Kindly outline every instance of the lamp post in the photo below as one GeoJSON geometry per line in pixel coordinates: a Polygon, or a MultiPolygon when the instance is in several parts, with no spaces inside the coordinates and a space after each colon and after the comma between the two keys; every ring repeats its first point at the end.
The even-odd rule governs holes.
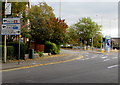
{"type": "Polygon", "coordinates": [[[59,17],[61,20],[61,0],[60,0],[59,5],[59,17]]]}
{"type": "MultiPolygon", "coordinates": [[[[102,20],[103,22],[102,16],[100,16],[100,20],[101,26],[101,52],[103,50],[102,43],[102,37],[103,39],[102,34],[102,20]]],[[[96,16],[98,16],[97,14],[96,16]]]]}

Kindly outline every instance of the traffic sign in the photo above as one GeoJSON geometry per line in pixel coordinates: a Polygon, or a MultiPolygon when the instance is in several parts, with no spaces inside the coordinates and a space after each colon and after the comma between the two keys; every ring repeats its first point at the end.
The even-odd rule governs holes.
{"type": "Polygon", "coordinates": [[[20,18],[3,18],[3,22],[1,31],[1,35],[20,35],[20,18]]]}
{"type": "Polygon", "coordinates": [[[3,18],[3,23],[6,24],[20,24],[20,18],[3,18]]]}
{"type": "Polygon", "coordinates": [[[20,24],[2,24],[2,28],[1,33],[3,35],[20,35],[20,24]]]}
{"type": "Polygon", "coordinates": [[[5,15],[11,15],[11,3],[5,3],[5,15]]]}

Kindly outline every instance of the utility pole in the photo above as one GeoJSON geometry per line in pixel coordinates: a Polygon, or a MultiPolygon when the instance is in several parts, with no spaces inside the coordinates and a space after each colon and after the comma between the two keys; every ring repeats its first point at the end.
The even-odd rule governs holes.
{"type": "Polygon", "coordinates": [[[59,17],[61,20],[61,0],[60,0],[59,5],[59,17]]]}
{"type": "MultiPolygon", "coordinates": [[[[101,34],[102,34],[102,16],[100,16],[100,20],[101,26],[101,34]]],[[[103,39],[102,35],[101,36],[101,51],[103,50],[102,43],[103,45],[102,41],[102,37],[103,39]]],[[[100,15],[95,15],[98,16],[100,15]]]]}
{"type": "MultiPolygon", "coordinates": [[[[103,50],[102,45],[103,41],[102,43],[102,34],[101,37],[101,52],[103,50]]],[[[102,27],[102,15],[101,17],[101,29],[102,27]]],[[[102,29],[100,30],[102,31],[102,29]]],[[[103,32],[101,32],[101,33],[102,33],[103,32]]]]}

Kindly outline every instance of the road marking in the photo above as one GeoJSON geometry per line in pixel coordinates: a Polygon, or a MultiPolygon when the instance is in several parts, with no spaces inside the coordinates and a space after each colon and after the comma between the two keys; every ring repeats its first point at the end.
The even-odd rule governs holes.
{"type": "Polygon", "coordinates": [[[110,69],[111,68],[118,67],[118,65],[114,65],[112,66],[106,67],[110,69]]]}
{"type": "Polygon", "coordinates": [[[86,59],[81,59],[83,60],[87,60],[91,58],[84,58],[86,59]]]}
{"type": "Polygon", "coordinates": [[[107,56],[103,57],[100,57],[104,59],[105,58],[107,58],[107,56]]]}
{"type": "Polygon", "coordinates": [[[103,56],[105,55],[100,55],[103,56]]]}
{"type": "Polygon", "coordinates": [[[119,57],[114,57],[111,59],[115,59],[119,57]]]}
{"type": "Polygon", "coordinates": [[[90,57],[93,58],[97,58],[95,57],[90,57]]]}
{"type": "Polygon", "coordinates": [[[34,65],[26,66],[15,68],[3,70],[0,70],[1,71],[6,72],[7,71],[11,71],[23,69],[35,67],[48,65],[55,64],[68,62],[81,59],[84,57],[82,56],[80,56],[76,58],[63,61],[54,62],[42,64],[38,64],[34,65]]]}
{"type": "Polygon", "coordinates": [[[107,61],[111,59],[106,59],[103,61],[107,61]]]}

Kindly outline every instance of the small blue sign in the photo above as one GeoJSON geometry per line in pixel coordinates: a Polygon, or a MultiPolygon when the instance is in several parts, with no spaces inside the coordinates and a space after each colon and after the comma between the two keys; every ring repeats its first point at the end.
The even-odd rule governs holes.
{"type": "Polygon", "coordinates": [[[15,29],[17,30],[19,28],[17,26],[12,28],[15,29]]]}

